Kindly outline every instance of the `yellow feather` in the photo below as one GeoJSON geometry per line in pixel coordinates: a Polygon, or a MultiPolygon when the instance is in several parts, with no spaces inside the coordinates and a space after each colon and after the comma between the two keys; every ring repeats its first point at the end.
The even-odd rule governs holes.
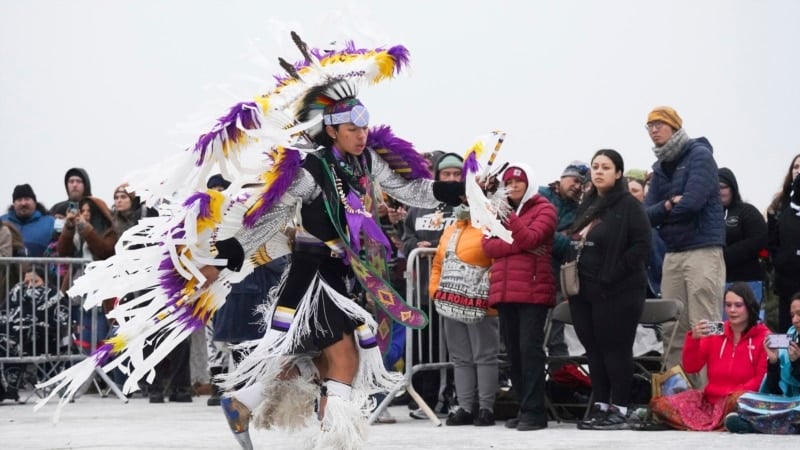
{"type": "Polygon", "coordinates": [[[207,292],[203,292],[200,296],[195,302],[192,315],[195,317],[203,317],[212,312],[216,309],[213,303],[214,296],[207,292]]]}
{"type": "Polygon", "coordinates": [[[395,66],[395,59],[387,52],[383,51],[378,53],[374,53],[372,56],[378,68],[379,72],[372,80],[373,83],[377,83],[385,79],[393,77],[395,66]]]}
{"type": "Polygon", "coordinates": [[[484,148],[483,141],[477,141],[467,152],[465,156],[468,157],[470,153],[475,153],[476,160],[477,159],[479,159],[482,155],[484,148]]]}
{"type": "Polygon", "coordinates": [[[269,109],[269,95],[263,95],[256,98],[255,101],[259,106],[261,113],[265,115],[268,113],[269,109]]]}
{"type": "Polygon", "coordinates": [[[197,223],[197,231],[201,232],[207,229],[213,229],[216,225],[222,221],[222,208],[224,204],[225,197],[221,192],[214,190],[209,190],[206,192],[210,197],[209,207],[211,214],[209,218],[198,218],[197,223]]]}
{"type": "Polygon", "coordinates": [[[110,344],[112,347],[112,353],[116,354],[124,350],[127,346],[127,339],[123,336],[118,334],[105,340],[105,344],[110,344]]]}

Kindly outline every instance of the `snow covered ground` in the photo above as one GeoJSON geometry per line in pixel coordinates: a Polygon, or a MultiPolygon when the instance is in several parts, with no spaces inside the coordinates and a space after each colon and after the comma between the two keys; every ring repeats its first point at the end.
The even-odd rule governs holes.
{"type": "MultiPolygon", "coordinates": [[[[7,400],[0,404],[0,449],[238,449],[218,408],[206,406],[206,397],[196,397],[194,403],[152,404],[138,395],[125,404],[115,397],[102,398],[95,394],[87,394],[65,408],[60,422],[53,425],[51,418],[56,404],[49,404],[37,413],[32,410],[33,400],[26,404],[15,404],[7,400]]],[[[522,432],[504,428],[501,422],[494,428],[434,426],[431,422],[411,419],[406,406],[394,406],[389,409],[397,419],[397,424],[373,425],[370,430],[369,449],[405,449],[413,448],[436,449],[614,449],[658,450],[724,448],[796,448],[798,436],[748,435],[734,435],[726,432],[636,431],[578,431],[573,424],[551,422],[547,430],[522,432]]],[[[301,438],[274,431],[252,430],[252,436],[256,448],[273,449],[302,448],[301,438]]]]}

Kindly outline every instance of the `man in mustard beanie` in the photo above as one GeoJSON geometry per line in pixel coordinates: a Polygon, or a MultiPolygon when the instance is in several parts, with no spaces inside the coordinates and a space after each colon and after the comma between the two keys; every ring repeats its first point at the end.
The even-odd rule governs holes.
{"type": "MultiPolygon", "coordinates": [[[[675,340],[667,357],[668,367],[680,364],[684,338],[691,325],[702,319],[713,321],[721,320],[723,292],[726,272],[723,254],[725,242],[725,224],[717,174],[717,165],[714,159],[712,146],[705,137],[690,139],[683,127],[683,121],[673,107],[660,106],[653,109],[647,116],[646,128],[654,145],[653,150],[657,160],[652,166],[653,174],[645,200],[646,209],[652,226],[656,228],[666,247],[662,271],[661,291],[663,298],[678,299],[685,305],[679,323],[665,326],[665,336],[671,336],[673,325],[678,327],[675,340]]],[[[704,380],[697,378],[693,381],[703,384],[704,380]]]]}
{"type": "Polygon", "coordinates": [[[668,106],[660,106],[653,109],[649,114],[647,120],[647,124],[649,124],[660,121],[670,126],[674,132],[682,128],[682,119],[674,109],[668,106]]]}

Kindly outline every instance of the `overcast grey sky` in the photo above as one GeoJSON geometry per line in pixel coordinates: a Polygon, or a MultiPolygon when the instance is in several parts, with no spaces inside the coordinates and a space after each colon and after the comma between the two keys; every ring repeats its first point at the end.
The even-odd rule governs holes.
{"type": "Polygon", "coordinates": [[[398,79],[361,92],[374,123],[392,124],[396,133],[414,142],[420,151],[439,149],[463,152],[476,136],[498,128],[508,133],[500,159],[525,161],[535,168],[539,184],[554,180],[571,159],[588,160],[597,148],[615,148],[624,155],[626,167],[648,168],[655,159],[643,123],[652,106],[669,103],[680,113],[689,136],[708,136],[720,166],[729,166],[737,175],[743,196],[763,211],[800,146],[794,132],[800,121],[800,61],[796,47],[800,41],[800,0],[765,0],[431,1],[171,1],[35,1],[0,0],[0,130],[3,167],[0,179],[0,205],[10,204],[14,185],[29,182],[47,208],[66,197],[62,175],[71,166],[87,168],[95,193],[110,202],[113,190],[130,170],[146,168],[194,143],[229,106],[272,89],[277,56],[299,59],[288,43],[288,30],[297,30],[311,46],[325,46],[333,40],[354,39],[359,46],[404,44],[411,51],[411,71],[398,79]]]}

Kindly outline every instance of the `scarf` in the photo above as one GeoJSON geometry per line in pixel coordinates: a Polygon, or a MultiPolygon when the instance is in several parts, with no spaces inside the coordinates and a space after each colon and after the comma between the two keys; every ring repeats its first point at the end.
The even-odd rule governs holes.
{"type": "Polygon", "coordinates": [[[659,147],[658,146],[653,148],[655,155],[659,162],[670,162],[675,160],[680,154],[689,138],[683,128],[681,128],[673,134],[671,138],[663,145],[659,147]]]}

